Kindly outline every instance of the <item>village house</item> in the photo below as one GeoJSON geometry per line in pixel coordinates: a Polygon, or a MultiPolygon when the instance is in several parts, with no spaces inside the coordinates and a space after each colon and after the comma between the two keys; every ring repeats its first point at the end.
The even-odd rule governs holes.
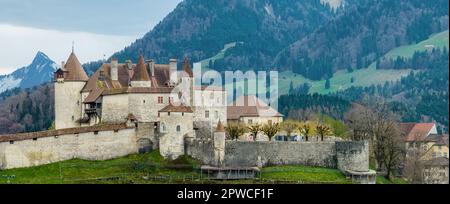
{"type": "MultiPolygon", "coordinates": [[[[228,122],[240,122],[246,125],[250,125],[257,124],[261,125],[278,123],[279,124],[283,122],[283,115],[262,100],[255,96],[241,96],[234,101],[232,105],[228,106],[227,110],[228,122]]],[[[243,137],[239,138],[242,140],[251,140],[252,142],[254,136],[250,133],[246,133],[243,137]]],[[[268,140],[268,138],[262,133],[258,135],[257,140],[268,140]]]]}
{"type": "Polygon", "coordinates": [[[419,161],[420,167],[412,167],[422,169],[423,182],[429,184],[434,184],[439,183],[444,184],[448,184],[449,180],[449,172],[448,168],[449,164],[449,139],[448,135],[437,134],[438,133],[435,123],[401,123],[400,126],[404,137],[406,154],[405,155],[405,161],[409,159],[415,159],[416,156],[419,161]]]}

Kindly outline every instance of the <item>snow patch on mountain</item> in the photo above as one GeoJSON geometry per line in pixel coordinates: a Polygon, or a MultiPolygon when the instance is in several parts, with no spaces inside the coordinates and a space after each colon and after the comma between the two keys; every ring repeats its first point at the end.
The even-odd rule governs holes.
{"type": "Polygon", "coordinates": [[[4,92],[4,91],[18,87],[19,87],[22,80],[23,79],[17,79],[13,76],[12,75],[8,75],[6,76],[2,76],[4,77],[0,78],[0,93],[4,92]]]}
{"type": "Polygon", "coordinates": [[[7,90],[19,87],[24,89],[29,88],[43,84],[51,81],[53,77],[53,73],[60,67],[46,55],[42,52],[38,52],[30,65],[22,68],[18,69],[11,74],[3,76],[0,76],[0,93],[1,93],[7,90]]]}

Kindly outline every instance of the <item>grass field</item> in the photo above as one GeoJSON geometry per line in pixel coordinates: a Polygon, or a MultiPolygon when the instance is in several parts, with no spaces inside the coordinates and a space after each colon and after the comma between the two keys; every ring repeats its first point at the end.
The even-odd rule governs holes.
{"type": "MultiPolygon", "coordinates": [[[[199,170],[200,165],[198,161],[188,157],[182,157],[174,161],[167,161],[160,155],[158,151],[153,152],[141,155],[132,155],[121,158],[105,161],[95,161],[73,160],[35,167],[6,170],[0,170],[0,184],[5,184],[9,183],[14,184],[156,184],[160,183],[165,184],[187,183],[208,184],[257,184],[280,183],[323,184],[351,184],[351,181],[345,177],[345,175],[336,169],[300,166],[281,166],[267,167],[262,169],[260,177],[254,180],[218,181],[201,179],[202,176],[199,170]]],[[[395,179],[391,181],[379,176],[376,183],[383,184],[402,184],[406,183],[403,179],[395,179]]]]}
{"type": "Polygon", "coordinates": [[[180,183],[184,179],[188,179],[187,183],[259,183],[292,181],[297,181],[300,183],[325,183],[348,184],[350,182],[342,173],[335,169],[293,166],[270,167],[262,169],[261,180],[220,181],[210,181],[200,180],[199,163],[192,159],[186,157],[170,162],[165,160],[159,155],[158,150],[154,152],[142,155],[132,155],[117,159],[106,161],[95,161],[73,160],[35,167],[6,170],[0,171],[0,184],[10,183],[19,184],[66,184],[89,183],[113,184],[128,183],[142,184],[163,183],[180,183]],[[151,180],[147,178],[161,178],[165,178],[169,177],[173,179],[151,180]],[[196,178],[198,179],[188,180],[191,178],[196,178]]]}
{"type": "MultiPolygon", "coordinates": [[[[225,57],[225,54],[228,49],[234,48],[237,44],[238,42],[232,42],[233,43],[229,43],[223,46],[225,47],[214,56],[210,58],[203,60],[200,63],[202,64],[202,68],[206,68],[209,67],[209,62],[212,61],[214,62],[215,60],[222,59],[225,57]]],[[[239,42],[239,43],[243,43],[241,42],[239,42]]]]}
{"type": "Polygon", "coordinates": [[[429,39],[423,41],[416,44],[398,47],[399,48],[394,49],[387,53],[384,57],[387,58],[396,58],[399,56],[408,58],[413,56],[414,52],[417,51],[422,51],[429,50],[435,48],[439,48],[441,49],[445,47],[448,48],[449,46],[449,30],[447,30],[440,33],[435,34],[431,35],[429,39]]]}
{"type": "MultiPolygon", "coordinates": [[[[329,90],[325,89],[326,80],[318,81],[312,81],[291,72],[284,72],[280,74],[279,92],[284,94],[288,93],[291,80],[295,87],[299,86],[305,83],[309,83],[311,87],[310,93],[329,94],[338,91],[345,90],[353,86],[358,87],[365,87],[373,85],[382,85],[388,81],[396,81],[409,74],[412,70],[408,69],[398,70],[376,70],[375,62],[368,67],[369,68],[356,70],[349,73],[346,69],[336,73],[330,81],[332,86],[329,90]],[[355,81],[351,83],[353,77],[355,81]]],[[[409,45],[396,48],[387,53],[383,58],[395,58],[399,56],[407,58],[412,57],[415,52],[429,50],[433,48],[449,48],[449,30],[431,35],[428,39],[416,44],[409,45]]]]}

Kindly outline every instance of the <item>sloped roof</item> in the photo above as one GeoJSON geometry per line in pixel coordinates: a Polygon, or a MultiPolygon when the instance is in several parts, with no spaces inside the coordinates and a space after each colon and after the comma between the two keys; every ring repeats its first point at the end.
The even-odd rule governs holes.
{"type": "Polygon", "coordinates": [[[410,142],[413,141],[423,141],[428,137],[431,130],[435,127],[435,123],[400,123],[400,128],[404,134],[405,138],[405,140],[410,142]]]}
{"type": "Polygon", "coordinates": [[[221,121],[219,119],[219,122],[216,129],[216,132],[225,132],[225,129],[221,121]]]}
{"type": "Polygon", "coordinates": [[[67,61],[64,66],[65,75],[64,78],[65,81],[88,81],[89,79],[81,64],[74,53],[72,52],[69,57],[67,61]]]}
{"type": "Polygon", "coordinates": [[[193,110],[191,109],[192,108],[184,105],[180,105],[178,106],[171,104],[169,104],[169,105],[159,111],[160,112],[178,112],[193,113],[193,110]]]}
{"type": "Polygon", "coordinates": [[[18,141],[29,140],[35,138],[41,138],[57,136],[74,134],[78,134],[99,131],[109,131],[114,130],[131,129],[125,125],[127,124],[103,124],[103,125],[84,127],[64,129],[45,131],[40,132],[22,133],[18,134],[0,135],[0,142],[18,141]]]}
{"type": "Polygon", "coordinates": [[[242,96],[235,101],[232,106],[227,106],[227,111],[228,119],[236,120],[241,118],[242,117],[283,117],[283,115],[273,108],[255,96],[242,96]]]}
{"type": "Polygon", "coordinates": [[[150,77],[148,72],[147,67],[145,63],[144,57],[141,54],[139,57],[138,63],[135,70],[134,74],[132,78],[132,81],[150,81],[150,77]]]}
{"type": "Polygon", "coordinates": [[[193,76],[193,72],[190,66],[190,63],[188,58],[185,58],[183,64],[183,71],[188,74],[188,76],[192,78],[193,76]]]}
{"type": "Polygon", "coordinates": [[[103,89],[96,89],[91,92],[90,93],[86,98],[84,101],[84,103],[92,103],[96,102],[99,97],[100,97],[103,92],[103,89]]]}

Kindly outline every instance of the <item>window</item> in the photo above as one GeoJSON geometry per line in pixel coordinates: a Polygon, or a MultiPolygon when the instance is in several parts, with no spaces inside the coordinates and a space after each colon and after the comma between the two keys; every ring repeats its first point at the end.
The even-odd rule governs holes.
{"type": "Polygon", "coordinates": [[[169,103],[173,103],[174,101],[173,102],[173,97],[169,97],[169,103]]]}
{"type": "Polygon", "coordinates": [[[145,102],[147,101],[143,100],[143,104],[147,103],[145,102]]]}
{"type": "Polygon", "coordinates": [[[72,121],[74,121],[75,120],[73,115],[72,117],[72,121]]]}
{"type": "Polygon", "coordinates": [[[37,141],[39,139],[37,138],[33,138],[33,141],[37,141]]]}
{"type": "Polygon", "coordinates": [[[12,140],[11,139],[10,144],[14,144],[14,141],[12,140]]]}
{"type": "Polygon", "coordinates": [[[165,123],[161,123],[160,126],[160,132],[165,133],[167,131],[165,123]]]}
{"type": "Polygon", "coordinates": [[[178,132],[181,132],[181,126],[179,124],[176,128],[177,133],[178,132]]]}
{"type": "Polygon", "coordinates": [[[98,135],[99,131],[94,131],[94,135],[98,135]]]}
{"type": "Polygon", "coordinates": [[[163,97],[159,96],[161,97],[158,97],[158,104],[163,104],[164,102],[164,101],[163,97]]]}
{"type": "Polygon", "coordinates": [[[205,118],[209,118],[210,116],[210,111],[205,111],[205,118]]]}
{"type": "Polygon", "coordinates": [[[253,124],[253,120],[249,119],[248,122],[248,124],[253,124]]]}

